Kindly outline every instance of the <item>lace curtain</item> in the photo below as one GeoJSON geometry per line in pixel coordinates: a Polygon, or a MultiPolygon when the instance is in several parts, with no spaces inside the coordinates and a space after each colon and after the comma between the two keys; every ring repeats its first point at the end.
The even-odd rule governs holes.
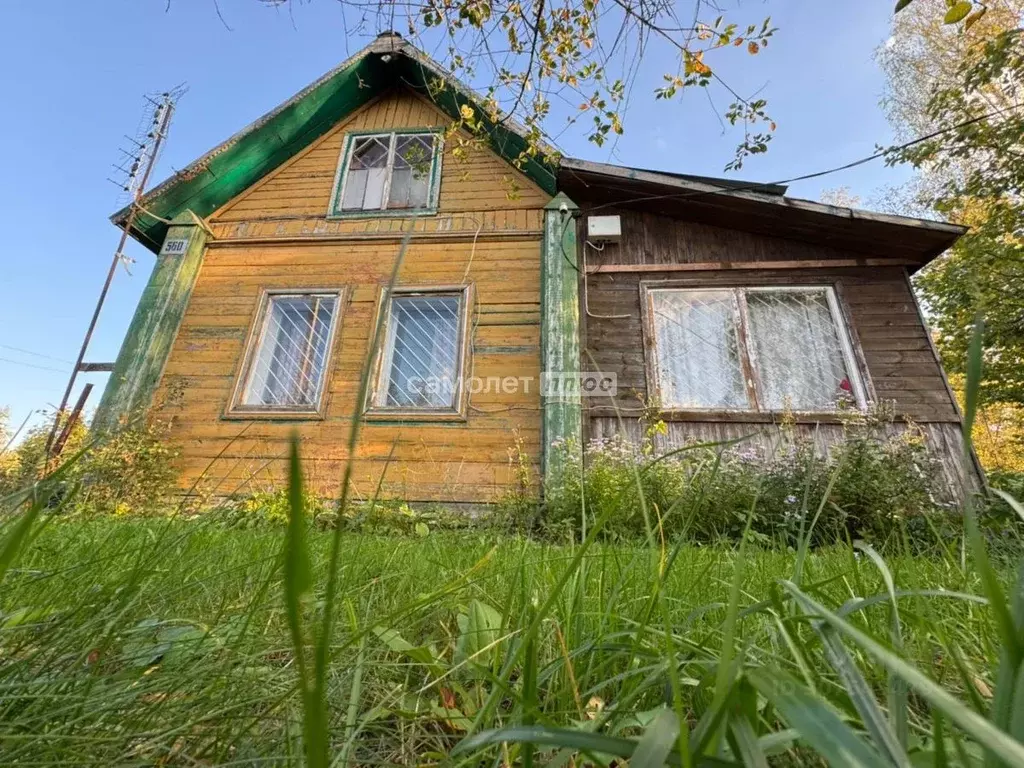
{"type": "Polygon", "coordinates": [[[830,410],[851,391],[845,364],[825,292],[817,290],[793,292],[748,291],[746,295],[749,326],[748,338],[751,345],[759,384],[759,399],[762,410],[830,410]]]}
{"type": "Polygon", "coordinates": [[[736,299],[732,291],[681,291],[657,290],[651,292],[656,338],[657,365],[663,406],[685,408],[748,408],[748,401],[741,368],[736,325],[736,299]]]}
{"type": "Polygon", "coordinates": [[[755,407],[744,380],[744,370],[751,370],[760,411],[798,410],[805,411],[833,411],[838,401],[854,397],[846,361],[825,288],[809,288],[805,290],[730,289],[657,289],[649,291],[656,345],[655,358],[662,407],[674,408],[751,410],[755,407]]]}

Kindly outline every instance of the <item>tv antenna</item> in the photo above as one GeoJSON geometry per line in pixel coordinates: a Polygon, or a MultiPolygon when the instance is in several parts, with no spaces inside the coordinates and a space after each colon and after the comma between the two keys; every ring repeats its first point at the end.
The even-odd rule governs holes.
{"type": "Polygon", "coordinates": [[[119,159],[113,166],[116,172],[108,180],[119,188],[118,202],[128,202],[129,208],[121,236],[91,318],[47,440],[45,453],[47,461],[60,453],[80,416],[93,384],[86,384],[66,422],[62,417],[68,405],[79,372],[109,372],[113,370],[114,363],[86,363],[84,359],[118,265],[123,264],[127,270],[132,260],[123,253],[133,224],[142,208],[141,200],[166,139],[177,102],[187,89],[183,84],[173,89],[159,94],[146,95],[144,109],[134,136],[125,135],[126,143],[119,147],[119,159]]]}

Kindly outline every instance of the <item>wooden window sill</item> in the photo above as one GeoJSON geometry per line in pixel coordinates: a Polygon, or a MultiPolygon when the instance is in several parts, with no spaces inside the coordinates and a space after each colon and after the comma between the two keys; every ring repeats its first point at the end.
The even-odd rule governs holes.
{"type": "MultiPolygon", "coordinates": [[[[843,423],[849,419],[863,416],[868,412],[864,410],[852,408],[844,411],[813,412],[755,411],[704,410],[679,410],[667,409],[657,412],[656,418],[669,422],[677,421],[710,422],[729,422],[767,424],[779,424],[788,421],[801,424],[828,423],[833,424],[843,423]]],[[[634,407],[617,409],[609,405],[592,405],[586,410],[590,417],[614,417],[618,414],[625,419],[635,419],[643,410],[634,407]]]]}
{"type": "Polygon", "coordinates": [[[322,420],[326,419],[326,414],[319,411],[282,411],[278,410],[272,411],[250,410],[233,410],[223,414],[220,420],[229,421],[287,420],[307,421],[322,420]]]}
{"type": "Polygon", "coordinates": [[[464,423],[469,420],[465,413],[451,411],[369,410],[364,413],[365,422],[414,423],[464,423]]]}

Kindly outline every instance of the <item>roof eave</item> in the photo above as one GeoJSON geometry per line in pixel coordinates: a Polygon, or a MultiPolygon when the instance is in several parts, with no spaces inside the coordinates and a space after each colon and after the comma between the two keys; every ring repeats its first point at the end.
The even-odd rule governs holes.
{"type": "Polygon", "coordinates": [[[691,197],[695,201],[714,199],[727,205],[730,200],[754,205],[776,215],[802,215],[806,217],[833,219],[845,226],[862,227],[875,226],[899,228],[900,233],[912,236],[915,231],[921,233],[921,245],[918,252],[923,264],[938,256],[969,230],[965,227],[945,222],[873,212],[860,209],[837,206],[760,191],[759,188],[773,185],[750,184],[748,188],[737,188],[735,184],[717,185],[711,180],[706,181],[615,165],[593,162],[575,158],[562,158],[561,173],[575,173],[605,178],[612,182],[635,183],[653,185],[667,190],[664,195],[640,196],[634,202],[654,201],[659,199],[680,201],[691,197]]]}

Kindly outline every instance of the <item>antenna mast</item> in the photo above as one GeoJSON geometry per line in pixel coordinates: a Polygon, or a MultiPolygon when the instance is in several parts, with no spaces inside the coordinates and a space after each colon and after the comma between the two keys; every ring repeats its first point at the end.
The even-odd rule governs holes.
{"type": "Polygon", "coordinates": [[[113,364],[85,363],[84,359],[118,265],[131,261],[123,252],[133,224],[141,209],[140,202],[168,132],[177,100],[186,90],[180,86],[155,98],[146,95],[147,105],[135,138],[125,136],[129,144],[121,149],[121,161],[113,167],[123,175],[119,180],[109,179],[121,189],[121,196],[129,200],[129,210],[120,239],[87,329],[71,375],[56,413],[46,445],[46,461],[59,454],[79,417],[91,385],[87,385],[58,437],[62,414],[66,409],[79,372],[112,371],[113,364]]]}

